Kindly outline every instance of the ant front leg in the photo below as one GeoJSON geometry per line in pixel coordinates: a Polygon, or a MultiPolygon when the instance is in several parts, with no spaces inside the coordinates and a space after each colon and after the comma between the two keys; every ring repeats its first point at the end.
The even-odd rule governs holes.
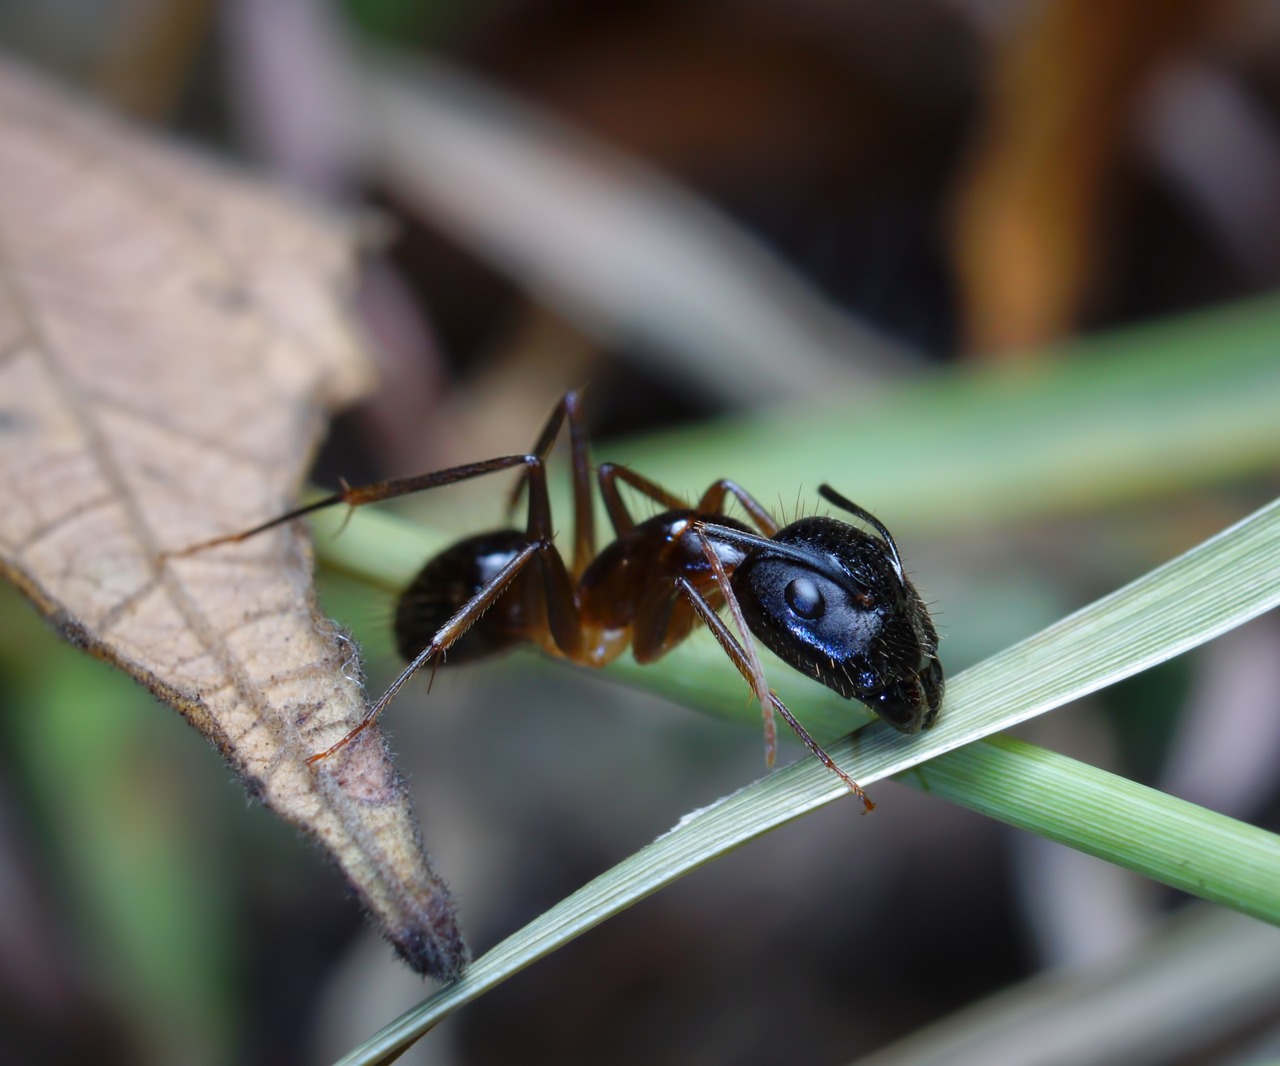
{"type": "MultiPolygon", "coordinates": [[[[768,687],[750,631],[722,564],[701,526],[695,526],[695,532],[731,615],[742,637],[749,674],[744,674],[761,703],[765,734],[766,764],[772,767],[776,752],[776,729],[768,687]]],[[[732,495],[766,538],[772,538],[780,528],[773,516],[749,493],[734,481],[723,478],[713,483],[699,500],[697,510],[700,515],[723,514],[726,498],[732,495]]]]}
{"type": "Polygon", "coordinates": [[[692,529],[732,618],[742,636],[742,642],[736,646],[742,654],[741,661],[734,657],[735,664],[751,686],[761,704],[765,736],[766,766],[772,768],[776,755],[776,729],[771,702],[771,693],[748,626],[721,560],[701,527],[695,524],[692,529]]]}
{"type": "MultiPolygon", "coordinates": [[[[726,496],[734,496],[766,538],[776,533],[779,526],[767,510],[738,484],[728,479],[720,479],[707,489],[694,509],[653,481],[624,467],[604,462],[599,469],[601,492],[616,533],[621,537],[634,529],[635,523],[620,494],[617,483],[621,481],[670,510],[688,512],[690,516],[721,514],[726,496]]],[[[708,540],[699,520],[692,528],[738,629],[743,634],[745,646],[735,644],[741,654],[741,671],[761,703],[764,726],[767,765],[772,766],[776,751],[776,735],[770,691],[750,633],[721,561],[708,540]]]]}
{"type": "Polygon", "coordinates": [[[869,813],[875,805],[856,782],[836,764],[829,754],[819,745],[779,698],[766,686],[760,662],[755,653],[754,644],[729,580],[712,546],[700,527],[694,527],[722,595],[741,633],[746,646],[736,638],[699,590],[685,577],[680,577],[677,582],[679,588],[743,677],[761,700],[765,711],[767,763],[773,765],[773,746],[772,712],[776,711],[817,758],[831,771],[836,774],[863,803],[865,812],[869,813]]]}
{"type": "MultiPolygon", "coordinates": [[[[722,648],[745,679],[752,683],[746,654],[742,646],[725,624],[693,585],[682,577],[678,582],[683,593],[716,638],[722,648]]],[[[768,698],[771,708],[783,718],[807,747],[826,767],[840,778],[853,794],[861,800],[867,813],[876,806],[857,783],[837,765],[828,753],[817,743],[776,694],[769,692],[768,698]]]]}

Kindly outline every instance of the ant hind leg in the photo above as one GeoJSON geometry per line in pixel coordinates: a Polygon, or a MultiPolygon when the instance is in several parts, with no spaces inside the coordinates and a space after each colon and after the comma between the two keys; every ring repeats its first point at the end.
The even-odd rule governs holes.
{"type": "Polygon", "coordinates": [[[418,475],[372,483],[354,487],[344,485],[341,491],[289,511],[248,529],[214,538],[178,550],[162,553],[167,557],[183,557],[220,545],[243,542],[257,535],[311,513],[341,504],[354,508],[468,480],[511,468],[530,465],[537,457],[523,454],[504,456],[418,475]]]}
{"type": "Polygon", "coordinates": [[[401,672],[375,703],[370,706],[358,724],[328,748],[307,758],[308,766],[323,760],[345,747],[376,720],[406,682],[429,662],[436,662],[497,600],[509,587],[530,561],[541,553],[555,549],[545,542],[531,541],[496,574],[470,597],[436,632],[432,639],[401,672]]]}

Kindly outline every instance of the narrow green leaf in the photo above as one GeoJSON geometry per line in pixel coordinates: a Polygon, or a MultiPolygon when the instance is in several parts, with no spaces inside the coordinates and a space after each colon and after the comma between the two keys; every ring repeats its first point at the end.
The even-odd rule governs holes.
{"type": "Polygon", "coordinates": [[[1226,475],[1275,469],[1280,451],[1280,357],[1280,300],[1270,297],[1073,341],[1010,374],[1005,368],[953,368],[893,389],[855,390],[799,407],[791,404],[707,423],[610,448],[608,458],[633,466],[678,493],[696,494],[717,477],[733,476],[765,502],[793,506],[800,488],[809,499],[824,480],[886,520],[895,532],[989,528],[1013,519],[1065,513],[1122,501],[1125,505],[1220,480],[1226,475]]]}
{"type": "Polygon", "coordinates": [[[1276,925],[1280,925],[1280,836],[1238,821],[1011,737],[994,737],[939,757],[902,775],[903,780],[969,808],[1136,871],[1161,882],[1276,925]]]}
{"type": "MultiPolygon", "coordinates": [[[[677,493],[696,494],[717,478],[732,475],[763,501],[791,506],[801,489],[807,498],[824,479],[889,521],[896,531],[996,527],[1007,520],[1137,500],[1254,471],[1275,469],[1280,455],[1280,418],[1274,417],[1280,377],[1275,338],[1280,335],[1280,300],[1268,298],[1075,342],[1014,376],[989,370],[949,370],[909,385],[807,406],[763,411],[610,447],[607,458],[633,466],[677,493]]],[[[427,493],[408,509],[422,519],[416,530],[384,515],[362,509],[343,536],[347,517],[340,509],[315,516],[319,550],[326,564],[393,591],[403,586],[429,552],[444,546],[444,535],[429,519],[441,507],[439,493],[427,493]]],[[[557,515],[566,513],[566,483],[557,477],[551,488],[557,515]]],[[[477,516],[478,523],[501,520],[500,492],[492,508],[477,516]]]]}

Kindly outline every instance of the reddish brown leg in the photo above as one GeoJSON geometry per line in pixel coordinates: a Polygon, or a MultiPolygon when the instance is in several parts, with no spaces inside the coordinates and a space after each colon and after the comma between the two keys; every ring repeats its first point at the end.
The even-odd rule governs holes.
{"type": "Polygon", "coordinates": [[[599,469],[599,478],[602,497],[616,533],[620,536],[634,527],[634,521],[621,498],[616,482],[621,481],[670,510],[694,510],[701,514],[722,513],[725,497],[731,495],[738,501],[764,536],[771,537],[778,531],[779,525],[766,508],[744,489],[731,479],[720,479],[709,487],[694,507],[650,480],[626,468],[610,463],[601,463],[599,469]]]}
{"type": "Polygon", "coordinates": [[[430,642],[402,671],[378,700],[370,706],[365,715],[357,725],[330,747],[309,757],[306,761],[309,765],[327,758],[347,745],[376,720],[405,683],[434,657],[444,654],[466,631],[506,590],[532,558],[543,552],[555,550],[548,542],[532,541],[515,556],[485,585],[481,588],[438,630],[430,642]]]}
{"type": "Polygon", "coordinates": [[[694,531],[715,580],[722,593],[727,608],[742,638],[741,645],[747,670],[744,676],[748,681],[761,704],[765,735],[766,766],[772,768],[776,754],[776,727],[770,700],[771,693],[753,639],[722,563],[702,529],[695,524],[694,531]]]}
{"type": "Polygon", "coordinates": [[[529,541],[543,546],[536,556],[542,575],[548,626],[556,646],[572,661],[581,661],[582,629],[575,584],[553,543],[554,535],[544,457],[539,457],[536,463],[529,465],[526,477],[528,488],[528,517],[526,530],[529,541]]]}
{"type": "MultiPolygon", "coordinates": [[[[742,644],[751,673],[748,680],[761,703],[765,735],[766,765],[772,767],[776,753],[776,728],[770,700],[770,693],[751,633],[721,562],[701,528],[695,527],[701,548],[711,567],[715,578],[724,595],[726,605],[742,638],[742,644]]],[[[765,537],[772,537],[779,529],[778,524],[769,512],[750,494],[734,481],[722,478],[713,483],[700,498],[697,509],[700,514],[722,514],[726,495],[733,495],[765,537]]]]}
{"type": "MultiPolygon", "coordinates": [[[[745,650],[705,598],[688,579],[682,577],[676,582],[686,598],[713,634],[722,648],[747,682],[755,687],[750,664],[745,650]]],[[[865,812],[871,811],[875,805],[856,782],[838,766],[826,751],[817,743],[776,695],[769,691],[768,703],[780,715],[815,756],[831,771],[836,774],[863,803],[865,812]]],[[[732,588],[725,588],[726,596],[732,596],[732,588]]]]}
{"type": "MultiPolygon", "coordinates": [[[[596,549],[594,501],[592,497],[590,447],[581,412],[582,389],[575,389],[566,393],[553,411],[531,451],[545,460],[550,454],[564,422],[568,421],[571,455],[571,475],[574,511],[574,547],[572,572],[575,578],[580,576],[594,557],[596,549]]],[[[513,488],[508,501],[509,511],[513,512],[528,484],[528,477],[522,477],[513,488]]]]}
{"type": "Polygon", "coordinates": [[[353,508],[467,480],[514,467],[527,465],[538,457],[529,455],[510,455],[415,476],[389,480],[356,487],[346,486],[339,492],[280,515],[249,529],[215,538],[175,551],[163,553],[169,557],[186,556],[219,545],[242,542],[258,534],[311,513],[340,504],[353,508]]]}
{"type": "Polygon", "coordinates": [[[532,560],[537,559],[541,574],[549,629],[558,647],[570,658],[580,658],[582,635],[573,582],[552,543],[553,535],[545,462],[567,415],[574,447],[574,480],[576,529],[575,563],[584,569],[594,549],[594,528],[591,508],[589,458],[578,409],[578,393],[570,393],[556,406],[539,436],[533,453],[505,456],[410,477],[388,480],[354,488],[344,485],[342,491],[283,514],[247,530],[205,541],[168,555],[187,555],[214,546],[239,542],[310,513],[342,503],[353,508],[471,479],[503,470],[524,466],[521,484],[529,493],[527,531],[528,543],[437,632],[428,646],[406,667],[355,728],[328,749],[307,759],[308,764],[323,760],[346,745],[374,721],[408,679],[435,656],[442,655],[495,602],[532,560]]]}
{"type": "MultiPolygon", "coordinates": [[[[531,453],[503,456],[426,473],[353,487],[344,484],[340,491],[284,513],[248,529],[210,539],[181,549],[162,553],[165,557],[182,557],[219,545],[243,542],[258,534],[318,511],[341,504],[354,508],[468,480],[504,470],[522,466],[531,469],[546,459],[568,414],[574,447],[575,543],[575,567],[581,553],[589,561],[594,552],[594,514],[591,507],[589,453],[579,411],[580,393],[570,391],[557,405],[549,417],[531,453]]],[[[531,477],[527,473],[517,484],[516,494],[523,490],[531,477]]],[[[549,513],[545,525],[550,528],[549,513]]]]}
{"type": "MultiPolygon", "coordinates": [[[[625,468],[602,463],[599,472],[602,495],[617,535],[622,535],[634,527],[634,522],[618,490],[617,481],[622,481],[671,510],[694,510],[703,514],[720,513],[727,495],[733,495],[766,537],[772,536],[779,527],[768,511],[736,483],[728,479],[720,479],[706,490],[695,509],[654,482],[625,468]]],[[[776,751],[776,734],[770,692],[749,630],[721,562],[701,529],[694,526],[702,551],[711,567],[738,630],[743,634],[743,645],[738,645],[747,668],[743,675],[761,702],[765,734],[766,764],[772,767],[776,751]]]]}
{"type": "Polygon", "coordinates": [[[654,482],[624,467],[609,463],[603,463],[597,468],[601,494],[616,534],[620,536],[632,530],[635,523],[618,490],[617,482],[621,481],[654,500],[668,510],[691,510],[688,503],[673,495],[654,482]]]}
{"type": "Polygon", "coordinates": [[[764,536],[771,537],[775,535],[780,527],[769,511],[744,489],[735,482],[728,479],[720,479],[707,489],[698,503],[697,509],[700,514],[710,514],[723,513],[723,506],[726,495],[732,495],[744,509],[764,536]]]}
{"type": "Polygon", "coordinates": [[[595,517],[589,440],[581,414],[581,390],[574,390],[567,393],[564,398],[570,432],[571,470],[575,526],[573,564],[572,572],[575,580],[581,576],[596,554],[595,517]]]}
{"type": "MultiPolygon", "coordinates": [[[[377,719],[402,686],[426,664],[443,655],[510,586],[530,562],[536,560],[542,576],[541,585],[525,583],[531,597],[540,586],[543,593],[548,625],[556,645],[571,659],[581,659],[582,631],[573,581],[553,543],[553,532],[545,460],[567,413],[577,416],[565,400],[554,410],[538,440],[535,453],[507,457],[354,490],[332,497],[329,502],[341,502],[346,496],[379,491],[383,494],[357,500],[353,505],[402,494],[388,489],[411,485],[403,491],[415,491],[461,480],[520,464],[526,470],[521,480],[528,492],[527,544],[479,590],[435,633],[430,643],[411,661],[355,727],[329,748],[308,758],[308,765],[323,760],[347,745],[377,719]]],[[[294,513],[304,513],[326,504],[322,502],[294,513]]],[[[285,516],[267,525],[275,525],[291,516],[285,516]]]]}

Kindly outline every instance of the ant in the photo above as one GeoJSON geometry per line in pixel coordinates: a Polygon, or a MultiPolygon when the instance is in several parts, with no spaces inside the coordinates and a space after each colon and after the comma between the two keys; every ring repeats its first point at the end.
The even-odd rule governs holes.
{"type": "Polygon", "coordinates": [[[348,744],[380,715],[406,681],[428,663],[472,661],[528,643],[580,665],[603,666],[630,648],[639,664],[653,662],[687,637],[699,620],[707,627],[763,705],[767,764],[773,763],[776,739],[772,713],[779,713],[815,756],[872,809],[874,805],[852,778],[841,770],[768,687],[751,635],[785,661],[847,698],[857,698],[893,726],[908,735],[935,724],[944,688],[936,630],[920,597],[907,577],[891,533],[877,518],[824,484],[818,489],[823,498],[869,525],[875,536],[834,518],[813,515],[782,527],[754,497],[730,479],[717,480],[693,507],[637,473],[610,463],[600,463],[595,477],[616,537],[597,553],[590,454],[580,409],[581,391],[570,391],[558,402],[531,451],[358,487],[349,487],[242,532],[203,542],[179,554],[239,541],[317,510],[340,504],[353,508],[514,468],[522,472],[509,500],[509,511],[528,493],[526,528],[512,526],[467,537],[428,561],[397,601],[394,629],[398,649],[408,664],[355,728],[307,762],[322,761],[348,744]],[[566,421],[569,429],[574,516],[573,563],[568,567],[555,544],[546,473],[547,459],[566,421]],[[636,522],[619,493],[620,483],[657,502],[663,512],[636,522]],[[729,496],[741,506],[756,529],[723,513],[729,496]],[[717,612],[725,606],[743,639],[737,638],[717,612]]]}

